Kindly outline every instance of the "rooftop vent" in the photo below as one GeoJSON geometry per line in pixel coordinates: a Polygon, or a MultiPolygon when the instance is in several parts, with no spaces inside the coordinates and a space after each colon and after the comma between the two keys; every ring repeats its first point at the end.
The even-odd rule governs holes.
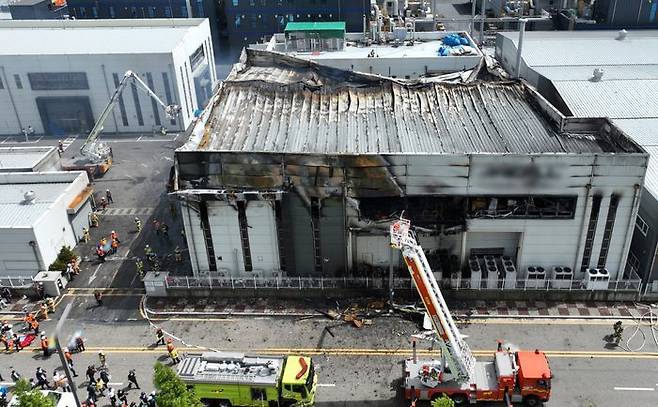
{"type": "Polygon", "coordinates": [[[24,193],[24,204],[33,204],[36,198],[36,195],[34,191],[31,190],[24,193]]]}
{"type": "Polygon", "coordinates": [[[627,30],[623,29],[618,32],[617,40],[622,41],[626,39],[628,33],[627,30]]]}
{"type": "Polygon", "coordinates": [[[602,77],[603,77],[604,71],[602,68],[595,68],[593,72],[593,77],[590,79],[594,82],[598,82],[601,81],[602,77]]]}

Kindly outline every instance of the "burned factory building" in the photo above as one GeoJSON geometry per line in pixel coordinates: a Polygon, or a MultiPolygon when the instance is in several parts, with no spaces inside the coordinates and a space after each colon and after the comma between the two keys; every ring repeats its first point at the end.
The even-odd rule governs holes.
{"type": "Polygon", "coordinates": [[[389,222],[403,214],[411,219],[434,270],[446,277],[459,273],[468,278],[474,266],[469,259],[490,256],[507,261],[501,270],[484,267],[485,274],[515,272],[520,280],[537,270],[568,272],[570,278],[583,280],[590,268],[605,270],[611,279],[622,279],[647,164],[647,154],[607,119],[566,118],[522,82],[410,82],[348,72],[264,51],[249,50],[223,83],[189,135],[189,139],[176,153],[176,195],[180,201],[193,268],[196,275],[239,276],[378,276],[400,265],[400,255],[390,250],[388,232],[389,222]]]}

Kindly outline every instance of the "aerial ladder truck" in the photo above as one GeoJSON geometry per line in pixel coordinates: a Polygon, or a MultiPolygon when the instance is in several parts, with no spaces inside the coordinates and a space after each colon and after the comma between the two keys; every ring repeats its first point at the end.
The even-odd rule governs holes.
{"type": "Polygon", "coordinates": [[[108,171],[112,164],[112,152],[111,148],[99,140],[100,133],[103,131],[105,122],[117,104],[122,93],[129,83],[133,83],[144,91],[163,108],[167,117],[171,119],[175,118],[180,111],[180,107],[174,104],[170,105],[165,104],[143,81],[135,72],[128,70],[122,78],[106,106],[102,112],[81,148],[80,152],[83,157],[82,163],[76,163],[73,165],[65,166],[66,169],[82,169],[86,170],[93,176],[101,176],[108,171]]]}
{"type": "Polygon", "coordinates": [[[540,406],[550,398],[552,373],[546,355],[540,351],[515,351],[503,347],[500,341],[492,361],[477,361],[452,317],[422,248],[418,243],[414,232],[408,219],[401,218],[390,225],[390,240],[391,246],[400,250],[429,317],[440,348],[440,359],[419,361],[415,356],[405,361],[405,397],[413,402],[417,400],[435,400],[444,394],[450,397],[456,405],[474,404],[480,401],[501,401],[512,407],[512,402],[522,402],[528,406],[540,406]]]}

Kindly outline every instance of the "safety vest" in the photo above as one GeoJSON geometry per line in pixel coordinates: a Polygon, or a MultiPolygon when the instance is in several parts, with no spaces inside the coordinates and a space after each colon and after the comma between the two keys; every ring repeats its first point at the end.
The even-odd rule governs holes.
{"type": "Polygon", "coordinates": [[[43,349],[47,349],[48,347],[48,340],[47,338],[43,338],[42,340],[41,338],[41,348],[43,349]]]}

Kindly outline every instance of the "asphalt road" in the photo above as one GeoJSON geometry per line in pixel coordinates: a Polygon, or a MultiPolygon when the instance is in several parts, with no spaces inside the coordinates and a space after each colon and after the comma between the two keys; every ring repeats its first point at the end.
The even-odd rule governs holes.
{"type": "MultiPolygon", "coordinates": [[[[183,352],[194,352],[211,349],[254,352],[277,355],[293,353],[309,354],[314,357],[319,377],[318,406],[406,406],[399,394],[403,360],[410,355],[410,335],[418,330],[416,323],[396,317],[374,318],[373,325],[358,329],[340,322],[323,319],[297,320],[290,318],[238,318],[207,320],[178,318],[167,320],[152,321],[183,342],[176,342],[183,352]],[[322,329],[330,325],[332,336],[322,329]]],[[[653,406],[656,398],[658,349],[652,341],[640,352],[628,353],[618,349],[608,349],[603,338],[609,330],[609,323],[594,321],[577,323],[566,321],[527,323],[491,321],[483,323],[473,323],[461,328],[478,358],[485,359],[492,353],[497,338],[513,338],[512,342],[528,349],[540,348],[548,352],[554,375],[552,400],[548,405],[583,407],[616,406],[629,403],[633,406],[653,406]]],[[[154,348],[154,328],[140,317],[130,321],[103,319],[107,305],[92,307],[92,298],[85,294],[66,296],[61,305],[71,301],[83,304],[78,316],[68,322],[62,335],[65,340],[78,332],[87,338],[88,351],[74,357],[80,375],[88,364],[98,363],[96,353],[102,349],[107,355],[113,382],[117,388],[125,385],[127,370],[134,368],[145,390],[151,390],[150,375],[153,364],[157,359],[168,362],[163,348],[154,348]]],[[[32,375],[38,365],[52,371],[58,362],[54,357],[44,361],[38,352],[25,352],[0,356],[2,374],[6,379],[12,365],[25,375],[32,375]]],[[[428,343],[419,346],[419,356],[424,357],[431,355],[428,343]]],[[[46,331],[51,330],[54,321],[45,322],[46,331]]],[[[116,296],[138,299],[136,295],[116,296]]]]}

